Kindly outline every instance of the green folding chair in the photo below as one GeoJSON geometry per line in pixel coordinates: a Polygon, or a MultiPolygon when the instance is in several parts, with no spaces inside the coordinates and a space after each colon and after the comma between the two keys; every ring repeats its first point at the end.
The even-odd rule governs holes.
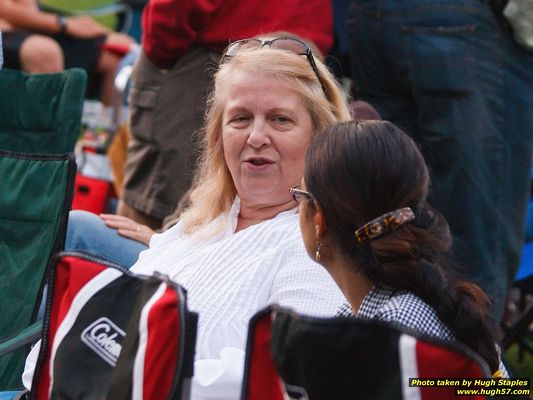
{"type": "Polygon", "coordinates": [[[81,118],[87,78],[85,71],[78,69],[72,69],[56,74],[25,74],[17,70],[0,69],[0,150],[37,154],[62,154],[73,151],[76,141],[81,133],[81,118]]]}
{"type": "Polygon", "coordinates": [[[46,276],[54,253],[63,249],[68,215],[71,206],[76,168],[73,150],[76,139],[79,135],[87,74],[81,70],[70,70],[58,74],[28,75],[18,71],[0,70],[0,166],[0,294],[0,390],[22,388],[21,375],[30,343],[40,336],[41,324],[35,321],[46,276]]]}

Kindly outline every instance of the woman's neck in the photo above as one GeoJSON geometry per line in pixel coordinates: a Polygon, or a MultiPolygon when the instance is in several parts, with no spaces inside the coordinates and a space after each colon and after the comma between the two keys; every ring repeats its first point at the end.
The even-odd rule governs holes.
{"type": "Polygon", "coordinates": [[[369,293],[373,286],[372,282],[356,264],[350,259],[341,254],[337,254],[325,263],[326,268],[338,286],[355,313],[358,311],[366,295],[369,293]]]}
{"type": "Polygon", "coordinates": [[[236,232],[247,228],[251,226],[273,218],[280,213],[296,207],[296,203],[291,200],[289,202],[267,206],[262,206],[252,205],[241,201],[240,209],[237,223],[236,232]]]}

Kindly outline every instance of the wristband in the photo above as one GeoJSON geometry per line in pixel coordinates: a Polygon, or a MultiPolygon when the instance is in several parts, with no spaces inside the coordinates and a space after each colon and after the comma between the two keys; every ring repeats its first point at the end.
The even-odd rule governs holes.
{"type": "Polygon", "coordinates": [[[57,21],[57,22],[59,26],[59,34],[65,34],[67,29],[67,21],[66,17],[59,15],[58,14],[57,21]]]}

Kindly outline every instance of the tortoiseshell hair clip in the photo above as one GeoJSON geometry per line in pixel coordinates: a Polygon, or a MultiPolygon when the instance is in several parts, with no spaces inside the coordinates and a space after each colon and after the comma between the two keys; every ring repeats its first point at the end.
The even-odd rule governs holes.
{"type": "Polygon", "coordinates": [[[415,216],[411,208],[406,207],[386,213],[355,230],[355,236],[359,244],[365,244],[379,237],[389,234],[403,225],[415,219],[415,216]]]}

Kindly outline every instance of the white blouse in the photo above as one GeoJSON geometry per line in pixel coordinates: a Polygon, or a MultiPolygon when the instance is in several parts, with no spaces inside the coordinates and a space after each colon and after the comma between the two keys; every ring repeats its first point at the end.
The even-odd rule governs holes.
{"type": "Polygon", "coordinates": [[[180,223],[162,234],[153,236],[148,250],[142,252],[132,271],[144,274],[150,274],[156,271],[167,275],[174,281],[186,288],[188,292],[188,305],[191,310],[199,313],[196,359],[219,357],[221,349],[229,346],[244,349],[248,323],[252,315],[269,304],[276,303],[302,313],[318,316],[333,316],[343,302],[344,297],[327,272],[319,265],[310,259],[305,250],[299,227],[296,209],[283,212],[273,218],[235,233],[240,206],[240,202],[237,197],[230,212],[219,217],[204,230],[188,238],[182,237],[180,223]],[[219,227],[223,227],[217,234],[205,240],[205,236],[219,227]]]}

